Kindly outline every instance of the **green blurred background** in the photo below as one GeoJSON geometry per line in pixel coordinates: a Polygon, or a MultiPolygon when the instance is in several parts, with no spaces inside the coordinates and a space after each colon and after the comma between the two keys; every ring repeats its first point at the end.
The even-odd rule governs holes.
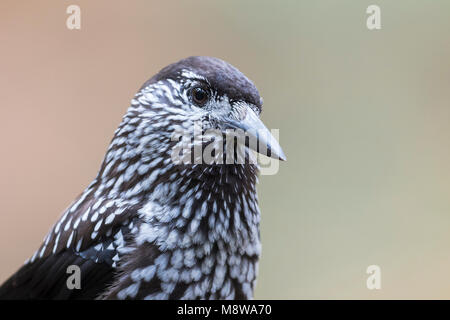
{"type": "Polygon", "coordinates": [[[259,193],[262,215],[261,233],[263,250],[255,299],[333,299],[450,298],[450,1],[348,1],[120,1],[56,0],[43,2],[2,0],[0,7],[0,106],[2,120],[0,128],[1,159],[0,164],[0,281],[4,280],[32,254],[60,213],[94,177],[114,131],[134,94],[143,82],[165,65],[190,55],[207,55],[219,57],[235,65],[256,83],[265,101],[263,119],[269,128],[280,128],[280,141],[288,158],[277,175],[260,177],[259,193]],[[366,28],[366,9],[371,3],[381,6],[382,30],[370,31],[366,28]],[[382,290],[366,289],[366,267],[373,264],[381,266],[382,290]],[[81,6],[81,30],[66,29],[66,7],[72,4],[81,6]]]}

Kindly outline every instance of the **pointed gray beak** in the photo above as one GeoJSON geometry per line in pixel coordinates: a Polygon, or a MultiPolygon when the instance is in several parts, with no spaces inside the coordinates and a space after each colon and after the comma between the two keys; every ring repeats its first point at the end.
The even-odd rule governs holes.
{"type": "Polygon", "coordinates": [[[259,153],[275,159],[286,161],[286,157],[279,143],[256,114],[250,107],[246,107],[246,114],[245,118],[241,120],[228,119],[224,120],[226,124],[233,129],[238,129],[243,130],[249,141],[250,142],[245,144],[251,149],[259,153]]]}

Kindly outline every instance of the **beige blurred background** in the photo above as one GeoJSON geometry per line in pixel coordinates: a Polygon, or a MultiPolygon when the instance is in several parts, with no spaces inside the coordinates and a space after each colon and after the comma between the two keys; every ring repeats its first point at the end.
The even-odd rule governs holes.
{"type": "Polygon", "coordinates": [[[207,55],[219,57],[238,67],[256,83],[265,101],[263,119],[270,128],[280,128],[280,141],[288,157],[277,175],[260,177],[259,193],[262,213],[261,233],[263,248],[256,299],[333,299],[450,298],[450,1],[258,1],[102,1],[74,0],[35,1],[1,0],[0,5],[0,146],[0,281],[4,280],[32,254],[60,213],[93,179],[114,131],[134,94],[143,82],[165,65],[190,55],[207,55]],[[366,27],[366,9],[371,3],[381,6],[382,30],[370,32],[366,27]],[[382,290],[366,289],[366,267],[373,264],[381,266],[382,290]],[[81,31],[66,29],[66,9],[71,3],[81,6],[81,31]]]}

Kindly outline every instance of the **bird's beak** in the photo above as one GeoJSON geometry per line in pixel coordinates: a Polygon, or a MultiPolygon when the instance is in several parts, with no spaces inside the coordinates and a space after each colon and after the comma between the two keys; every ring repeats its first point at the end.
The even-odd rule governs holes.
{"type": "Polygon", "coordinates": [[[251,149],[257,152],[275,159],[286,161],[286,157],[279,143],[252,109],[247,106],[246,109],[246,115],[243,120],[226,119],[224,124],[233,129],[243,130],[246,136],[248,136],[250,142],[247,146],[251,149]]]}

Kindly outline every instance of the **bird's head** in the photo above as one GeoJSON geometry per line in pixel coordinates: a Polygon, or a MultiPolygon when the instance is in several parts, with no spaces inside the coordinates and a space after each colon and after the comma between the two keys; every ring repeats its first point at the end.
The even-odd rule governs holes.
{"type": "MultiPolygon", "coordinates": [[[[125,197],[147,194],[155,188],[177,190],[174,186],[169,187],[169,183],[190,187],[199,181],[203,181],[204,187],[226,183],[230,175],[223,173],[232,171],[234,176],[246,177],[247,188],[253,188],[257,171],[255,163],[243,166],[227,166],[227,164],[247,164],[248,159],[256,160],[247,149],[251,149],[278,159],[285,159],[284,153],[276,140],[259,118],[262,106],[262,100],[254,84],[236,68],[219,59],[208,57],[190,57],[168,66],[147,81],[133,98],[130,106],[115,134],[98,175],[99,193],[111,193],[113,196],[123,192],[125,197]],[[196,128],[200,124],[200,134],[204,137],[212,132],[219,133],[208,145],[221,145],[212,152],[202,152],[206,149],[204,140],[196,141],[196,128]],[[187,149],[194,149],[187,158],[183,156],[175,160],[174,155],[179,155],[179,147],[184,140],[176,136],[180,133],[190,139],[194,136],[187,145],[187,149]],[[212,155],[213,163],[197,162],[196,145],[202,146],[201,162],[206,154],[212,155]],[[232,138],[237,128],[238,135],[244,133],[244,139],[234,138],[232,143],[228,143],[227,137],[230,130],[232,138]],[[236,154],[245,155],[243,163],[234,161],[236,154]],[[231,153],[233,162],[227,162],[231,153]],[[234,148],[231,152],[228,148],[231,144],[234,148]]],[[[234,184],[236,189],[240,184],[234,184]]]]}
{"type": "Polygon", "coordinates": [[[214,130],[223,134],[238,132],[245,135],[247,147],[277,159],[285,160],[285,156],[279,144],[259,118],[262,108],[263,101],[256,87],[246,76],[233,66],[219,59],[210,57],[194,56],[182,60],[166,67],[148,81],[142,86],[138,100],[144,105],[148,104],[149,108],[143,108],[140,113],[141,117],[153,118],[149,123],[155,123],[154,117],[158,118],[157,125],[162,130],[173,133],[174,130],[178,130],[190,132],[195,124],[200,124],[202,132],[214,130]]]}

